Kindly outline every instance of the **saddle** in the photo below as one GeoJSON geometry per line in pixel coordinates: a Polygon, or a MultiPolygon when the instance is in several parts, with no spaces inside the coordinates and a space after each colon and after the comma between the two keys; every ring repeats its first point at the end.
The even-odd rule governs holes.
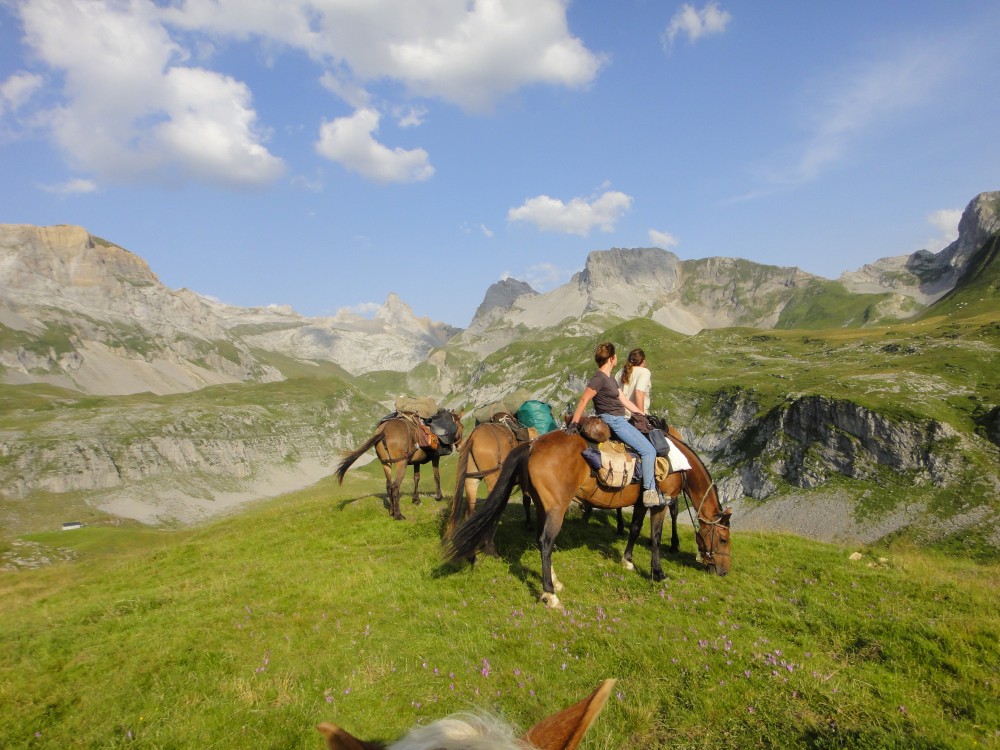
{"type": "Polygon", "coordinates": [[[407,412],[395,411],[386,415],[379,420],[379,425],[393,419],[404,419],[414,426],[419,447],[431,450],[439,450],[441,442],[438,436],[431,428],[424,419],[414,412],[407,412]]]}
{"type": "Polygon", "coordinates": [[[538,431],[533,428],[523,426],[512,414],[505,412],[501,412],[493,415],[489,421],[492,423],[502,425],[511,431],[515,438],[517,444],[528,442],[538,436],[538,431]]]}

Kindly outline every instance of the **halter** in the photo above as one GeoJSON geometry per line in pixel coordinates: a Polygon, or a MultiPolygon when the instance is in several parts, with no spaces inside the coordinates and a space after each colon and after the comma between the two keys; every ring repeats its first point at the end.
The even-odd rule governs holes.
{"type": "Polygon", "coordinates": [[[711,527],[710,544],[704,549],[700,550],[702,559],[706,564],[715,565],[715,555],[722,557],[731,557],[729,552],[718,552],[714,551],[716,537],[721,520],[710,520],[703,517],[701,512],[708,495],[715,488],[715,484],[712,480],[695,508],[697,515],[697,522],[691,513],[692,499],[689,491],[687,470],[683,474],[682,488],[687,504],[688,512],[695,534],[696,540],[698,540],[699,525],[704,524],[711,527]]]}

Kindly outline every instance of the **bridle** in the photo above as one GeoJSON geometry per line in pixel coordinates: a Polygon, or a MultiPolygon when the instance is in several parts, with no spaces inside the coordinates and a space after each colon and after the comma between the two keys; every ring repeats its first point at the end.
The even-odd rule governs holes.
{"type": "Polygon", "coordinates": [[[686,470],[683,475],[682,490],[685,497],[689,516],[695,533],[695,537],[699,544],[702,561],[708,565],[716,565],[715,557],[730,557],[730,553],[715,550],[716,540],[718,534],[722,516],[714,520],[707,519],[702,516],[702,510],[708,495],[715,487],[715,482],[711,481],[702,496],[700,502],[695,505],[697,521],[691,512],[691,507],[694,503],[690,493],[688,482],[688,475],[686,470]],[[704,543],[699,535],[701,523],[711,528],[708,544],[704,543]]]}

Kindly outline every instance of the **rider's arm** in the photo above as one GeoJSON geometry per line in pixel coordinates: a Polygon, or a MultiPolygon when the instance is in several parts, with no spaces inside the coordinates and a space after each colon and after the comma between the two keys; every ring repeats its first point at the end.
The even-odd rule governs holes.
{"type": "Polygon", "coordinates": [[[571,422],[575,423],[579,423],[582,418],[586,406],[593,398],[596,394],[596,391],[588,386],[584,390],[572,418],[571,422]]]}

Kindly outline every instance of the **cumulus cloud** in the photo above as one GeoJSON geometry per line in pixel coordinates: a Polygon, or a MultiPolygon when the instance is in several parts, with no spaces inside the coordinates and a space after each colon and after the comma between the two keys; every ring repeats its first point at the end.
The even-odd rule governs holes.
{"type": "Polygon", "coordinates": [[[648,235],[650,240],[653,245],[662,249],[671,249],[679,244],[679,240],[669,233],[653,229],[650,229],[648,235]]]}
{"type": "Polygon", "coordinates": [[[685,4],[676,12],[664,33],[662,38],[665,46],[671,47],[678,36],[686,36],[692,44],[704,36],[723,33],[732,17],[730,13],[720,8],[719,3],[712,1],[700,10],[689,4],[685,4]]]}
{"type": "Polygon", "coordinates": [[[380,114],[374,109],[361,109],[348,117],[338,118],[322,125],[316,149],[321,155],[367,178],[381,183],[422,181],[430,178],[435,172],[424,149],[407,150],[400,148],[391,149],[378,142],[372,135],[378,130],[380,114]]]}
{"type": "Polygon", "coordinates": [[[353,3],[307,0],[179,0],[21,0],[16,6],[25,30],[24,42],[37,62],[56,74],[43,79],[31,73],[8,79],[0,95],[0,113],[20,106],[47,80],[42,114],[54,141],[72,165],[110,179],[189,179],[231,185],[260,185],[283,175],[285,163],[268,149],[268,128],[260,122],[249,83],[213,67],[214,54],[228,44],[256,45],[266,66],[279,54],[302,53],[311,61],[323,86],[356,110],[356,116],[322,126],[338,158],[377,180],[426,179],[431,172],[424,152],[385,149],[361,125],[372,110],[396,119],[400,127],[416,127],[425,120],[427,108],[413,99],[438,99],[475,112],[489,112],[498,100],[526,86],[539,84],[582,89],[592,82],[606,61],[568,31],[565,0],[505,0],[353,3]],[[343,145],[341,125],[352,132],[357,154],[349,155],[337,149],[343,145]]]}
{"type": "Polygon", "coordinates": [[[283,163],[266,150],[247,86],[217,72],[181,65],[188,55],[155,19],[155,5],[141,2],[126,4],[65,0],[29,0],[20,6],[27,41],[41,60],[64,75],[63,102],[46,114],[55,143],[65,152],[73,165],[112,180],[155,179],[194,180],[233,185],[258,185],[275,179],[283,173],[283,163]]]}
{"type": "Polygon", "coordinates": [[[541,231],[554,232],[586,236],[596,227],[606,232],[611,232],[620,218],[631,208],[632,197],[617,191],[607,191],[591,200],[579,197],[572,199],[569,203],[544,195],[529,199],[519,207],[509,209],[507,217],[509,222],[524,222],[533,225],[541,231]]]}

